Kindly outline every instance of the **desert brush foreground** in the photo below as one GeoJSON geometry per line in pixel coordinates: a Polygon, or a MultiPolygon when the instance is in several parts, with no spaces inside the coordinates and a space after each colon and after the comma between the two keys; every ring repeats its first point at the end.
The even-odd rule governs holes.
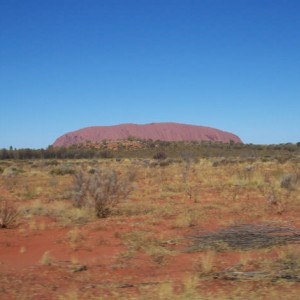
{"type": "Polygon", "coordinates": [[[0,160],[0,299],[7,299],[297,299],[300,292],[300,184],[299,155],[288,159],[205,158],[194,157],[168,158],[158,155],[156,159],[130,158],[0,160]]]}

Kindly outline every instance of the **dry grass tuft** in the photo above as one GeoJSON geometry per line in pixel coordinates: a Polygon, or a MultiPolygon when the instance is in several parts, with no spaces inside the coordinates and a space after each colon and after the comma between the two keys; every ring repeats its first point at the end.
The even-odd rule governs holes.
{"type": "Polygon", "coordinates": [[[10,204],[6,201],[1,201],[0,206],[0,228],[8,228],[14,225],[16,222],[19,214],[18,211],[14,205],[10,203],[10,204]]]}
{"type": "Polygon", "coordinates": [[[52,264],[53,260],[53,259],[50,254],[49,251],[45,251],[40,260],[41,265],[48,266],[50,266],[52,264]]]}

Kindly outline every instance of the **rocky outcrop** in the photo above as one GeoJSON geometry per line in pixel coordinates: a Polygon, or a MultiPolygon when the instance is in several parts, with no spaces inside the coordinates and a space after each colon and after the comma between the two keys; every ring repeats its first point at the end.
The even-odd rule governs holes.
{"type": "Polygon", "coordinates": [[[242,142],[238,136],[231,133],[208,127],[175,123],[152,123],[143,125],[133,124],[123,124],[111,126],[94,126],[81,129],[67,133],[58,138],[53,144],[54,147],[67,146],[74,144],[84,143],[88,141],[93,142],[100,142],[104,140],[123,140],[132,137],[147,140],[180,141],[212,141],[228,143],[231,141],[238,143],[242,142]]]}

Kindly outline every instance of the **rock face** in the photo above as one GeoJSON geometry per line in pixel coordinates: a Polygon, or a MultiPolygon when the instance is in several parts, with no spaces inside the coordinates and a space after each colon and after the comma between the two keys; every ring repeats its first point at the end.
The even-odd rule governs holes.
{"type": "Polygon", "coordinates": [[[151,123],[142,125],[134,124],[123,124],[111,126],[98,126],[88,127],[64,134],[56,140],[53,144],[54,147],[67,146],[74,144],[84,143],[88,141],[93,142],[100,142],[104,140],[114,140],[112,141],[128,139],[130,137],[148,140],[150,139],[154,140],[173,141],[213,141],[229,143],[231,140],[237,143],[242,143],[241,139],[237,136],[231,133],[208,127],[175,123],[151,123]]]}

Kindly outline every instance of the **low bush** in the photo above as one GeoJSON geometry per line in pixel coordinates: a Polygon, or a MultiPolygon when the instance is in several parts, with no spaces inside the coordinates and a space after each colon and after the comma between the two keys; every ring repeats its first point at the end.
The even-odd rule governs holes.
{"type": "Polygon", "coordinates": [[[75,170],[73,166],[69,164],[64,164],[62,165],[52,169],[50,172],[51,175],[61,175],[74,174],[75,172],[75,170]]]}
{"type": "Polygon", "coordinates": [[[167,154],[165,152],[159,151],[161,152],[158,152],[153,155],[153,159],[163,160],[167,158],[167,154]]]}
{"type": "Polygon", "coordinates": [[[120,177],[115,170],[103,169],[96,169],[93,174],[80,170],[74,174],[74,196],[75,206],[79,207],[86,206],[93,206],[95,210],[95,213],[98,218],[104,218],[110,215],[114,207],[128,196],[131,191],[131,185],[126,177],[120,177]]]}
{"type": "Polygon", "coordinates": [[[300,175],[298,174],[286,174],[282,176],[280,184],[281,187],[287,189],[296,189],[299,184],[300,186],[300,175]]]}
{"type": "Polygon", "coordinates": [[[24,173],[24,170],[19,168],[16,166],[10,166],[6,168],[5,168],[2,173],[3,176],[6,177],[10,177],[15,176],[21,173],[24,173]]]}

